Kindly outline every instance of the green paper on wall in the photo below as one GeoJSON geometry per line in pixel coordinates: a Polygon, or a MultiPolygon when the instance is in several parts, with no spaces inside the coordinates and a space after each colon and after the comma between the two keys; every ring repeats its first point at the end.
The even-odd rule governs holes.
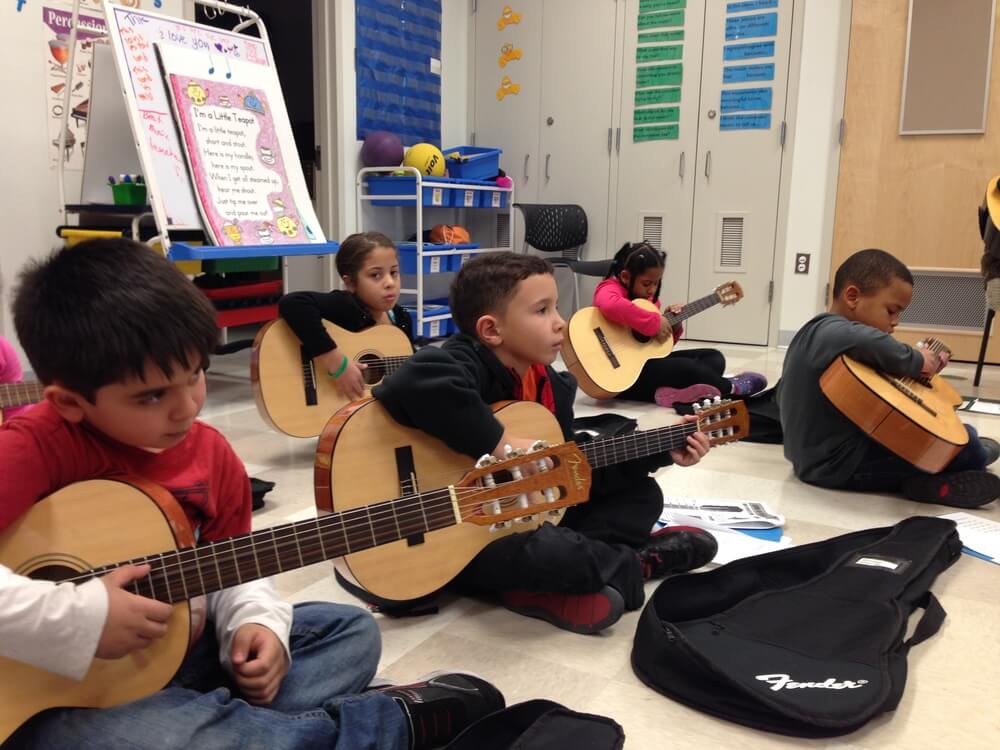
{"type": "Polygon", "coordinates": [[[683,45],[672,45],[668,46],[646,47],[638,47],[636,51],[636,63],[642,63],[682,59],[683,45]]]}
{"type": "Polygon", "coordinates": [[[636,73],[636,88],[646,88],[656,86],[677,86],[682,83],[683,71],[683,63],[673,63],[675,64],[649,66],[637,68],[636,73]]]}
{"type": "Polygon", "coordinates": [[[683,9],[686,8],[686,0],[640,0],[639,5],[639,13],[647,13],[659,11],[683,9]]]}
{"type": "Polygon", "coordinates": [[[638,17],[638,29],[640,30],[652,28],[678,26],[683,26],[685,22],[685,10],[679,10],[662,13],[640,14],[638,17]]]}
{"type": "Polygon", "coordinates": [[[659,122],[677,122],[679,119],[679,107],[659,107],[661,108],[640,109],[634,111],[634,125],[644,125],[659,122]]]}
{"type": "Polygon", "coordinates": [[[638,44],[665,42],[676,42],[684,40],[684,29],[664,31],[641,33],[638,36],[638,44]]]}
{"type": "Polygon", "coordinates": [[[676,103],[680,102],[681,96],[681,88],[663,88],[661,89],[648,89],[636,91],[634,105],[638,107],[646,105],[668,103],[676,103]]]}
{"type": "Polygon", "coordinates": [[[645,127],[635,127],[633,130],[633,142],[639,142],[657,140],[678,140],[679,136],[679,126],[676,124],[645,127]]]}

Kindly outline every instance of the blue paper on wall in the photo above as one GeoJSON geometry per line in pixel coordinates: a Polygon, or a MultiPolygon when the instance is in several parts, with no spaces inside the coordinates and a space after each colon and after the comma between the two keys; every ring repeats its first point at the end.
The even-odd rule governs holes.
{"type": "Polygon", "coordinates": [[[771,127],[771,113],[762,113],[760,114],[746,114],[724,115],[720,115],[720,130],[724,131],[733,130],[768,129],[771,127]]]}
{"type": "Polygon", "coordinates": [[[772,106],[772,99],[773,95],[771,86],[762,88],[736,89],[721,90],[720,111],[724,113],[759,110],[770,110],[772,106]]]}
{"type": "Polygon", "coordinates": [[[740,2],[731,2],[727,4],[727,13],[734,13],[759,10],[778,7],[778,0],[747,0],[740,2]]]}
{"type": "Polygon", "coordinates": [[[736,66],[725,66],[723,72],[723,83],[732,83],[766,81],[774,81],[775,65],[772,63],[759,64],[736,66]]]}
{"type": "Polygon", "coordinates": [[[747,16],[734,16],[726,19],[725,40],[730,41],[758,37],[777,36],[777,23],[778,17],[776,12],[747,16]]]}
{"type": "Polygon", "coordinates": [[[728,45],[724,46],[724,61],[750,59],[766,57],[774,57],[775,51],[775,41],[728,45]]]}

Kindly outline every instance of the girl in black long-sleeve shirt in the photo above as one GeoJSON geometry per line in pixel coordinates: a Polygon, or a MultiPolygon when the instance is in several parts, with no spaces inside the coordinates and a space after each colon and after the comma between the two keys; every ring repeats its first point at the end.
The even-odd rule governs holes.
{"type": "Polygon", "coordinates": [[[400,280],[398,252],[392,240],[377,231],[350,235],[341,245],[336,255],[336,268],[347,289],[327,292],[297,292],[286,295],[279,301],[279,313],[300,340],[310,357],[319,358],[343,395],[353,400],[364,396],[364,364],[354,361],[339,349],[321,322],[325,319],[349,331],[357,332],[375,325],[393,325],[402,330],[412,342],[413,336],[410,314],[397,303],[400,291],[400,280]]]}

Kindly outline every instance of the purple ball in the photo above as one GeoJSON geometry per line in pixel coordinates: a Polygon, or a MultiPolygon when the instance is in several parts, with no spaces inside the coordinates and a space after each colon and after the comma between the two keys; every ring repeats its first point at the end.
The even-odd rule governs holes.
{"type": "Polygon", "coordinates": [[[395,167],[401,163],[404,155],[404,149],[401,139],[394,134],[386,131],[373,131],[366,136],[360,154],[362,163],[367,167],[395,167]]]}

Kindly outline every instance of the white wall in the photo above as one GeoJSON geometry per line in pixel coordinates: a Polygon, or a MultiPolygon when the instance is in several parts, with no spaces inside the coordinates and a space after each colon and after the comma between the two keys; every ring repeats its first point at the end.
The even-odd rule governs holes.
{"type": "MultiPolygon", "coordinates": [[[[26,2],[18,12],[18,1],[11,0],[0,5],[0,54],[4,71],[4,97],[7,104],[4,116],[0,118],[0,142],[2,146],[4,179],[0,188],[0,226],[4,229],[0,247],[0,333],[15,343],[25,368],[28,364],[16,341],[10,309],[12,289],[25,261],[43,256],[62,243],[55,235],[55,228],[64,222],[59,205],[56,171],[50,164],[49,122],[50,113],[46,98],[47,35],[42,18],[42,7],[71,8],[69,4],[58,0],[26,2]]],[[[67,172],[67,201],[78,201],[81,172],[67,172]]],[[[173,11],[179,16],[182,6],[180,0],[165,0],[161,12],[173,11]]],[[[144,0],[142,7],[152,7],[152,2],[144,0]]]]}
{"type": "Polygon", "coordinates": [[[840,150],[838,141],[840,121],[843,115],[851,5],[850,0],[821,2],[798,0],[795,12],[805,11],[796,110],[791,114],[794,141],[790,158],[785,161],[784,169],[791,169],[787,215],[784,227],[785,244],[777,248],[778,262],[782,264],[778,277],[781,281],[777,300],[780,304],[777,344],[787,345],[799,327],[825,307],[824,294],[829,275],[840,150]],[[800,252],[811,253],[809,274],[793,274],[794,256],[800,252]]]}

